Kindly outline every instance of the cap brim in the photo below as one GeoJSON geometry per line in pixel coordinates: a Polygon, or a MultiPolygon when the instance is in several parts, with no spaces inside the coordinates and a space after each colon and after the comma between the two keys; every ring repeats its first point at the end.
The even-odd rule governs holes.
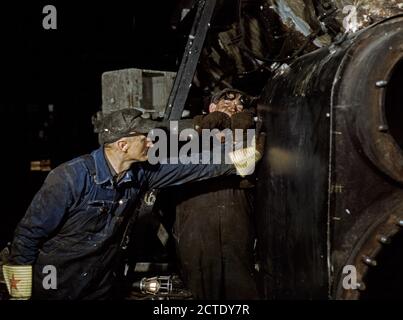
{"type": "Polygon", "coordinates": [[[162,128],[164,127],[164,123],[163,121],[159,121],[148,119],[142,119],[142,121],[141,126],[137,126],[133,131],[134,131],[141,134],[147,134],[152,130],[158,128],[162,128]]]}

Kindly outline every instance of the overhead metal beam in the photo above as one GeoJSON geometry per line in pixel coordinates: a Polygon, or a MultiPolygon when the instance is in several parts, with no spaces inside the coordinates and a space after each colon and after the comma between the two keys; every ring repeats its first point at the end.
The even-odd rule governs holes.
{"type": "Polygon", "coordinates": [[[182,59],[168,102],[165,114],[165,120],[178,120],[181,118],[191,85],[198,63],[201,51],[203,47],[207,32],[209,28],[216,4],[216,0],[199,0],[198,6],[194,21],[188,39],[182,59]]]}

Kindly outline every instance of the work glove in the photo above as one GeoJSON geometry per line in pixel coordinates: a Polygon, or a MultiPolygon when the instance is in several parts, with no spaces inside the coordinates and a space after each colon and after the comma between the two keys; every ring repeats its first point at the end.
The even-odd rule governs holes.
{"type": "Polygon", "coordinates": [[[210,130],[214,129],[223,130],[229,128],[231,128],[231,118],[226,114],[222,112],[214,111],[216,112],[209,113],[208,115],[204,115],[196,116],[194,119],[194,126],[197,131],[201,132],[202,129],[210,129],[210,130]]]}
{"type": "Polygon", "coordinates": [[[264,151],[265,146],[266,134],[261,132],[257,137],[254,138],[250,147],[239,149],[229,153],[229,156],[236,169],[237,173],[241,176],[244,177],[253,173],[255,169],[255,164],[262,158],[264,151]]]}
{"type": "Polygon", "coordinates": [[[239,112],[232,115],[231,120],[231,130],[240,129],[246,130],[247,129],[254,128],[255,126],[254,114],[250,111],[246,110],[245,111],[239,112]]]}
{"type": "Polygon", "coordinates": [[[3,273],[7,288],[12,300],[27,300],[31,298],[32,292],[32,265],[3,265],[3,273]]]}

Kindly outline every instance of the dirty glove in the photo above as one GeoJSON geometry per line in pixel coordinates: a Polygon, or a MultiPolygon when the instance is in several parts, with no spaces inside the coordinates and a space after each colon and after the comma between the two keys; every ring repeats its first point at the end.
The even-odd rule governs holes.
{"type": "Polygon", "coordinates": [[[208,115],[204,115],[196,116],[194,119],[194,125],[196,130],[200,131],[203,129],[211,129],[209,130],[216,129],[223,130],[227,128],[231,128],[231,118],[226,114],[222,112],[214,111],[216,112],[209,113],[208,115]]]}
{"type": "Polygon", "coordinates": [[[232,115],[231,120],[231,130],[240,129],[246,130],[247,129],[254,128],[255,124],[254,115],[252,112],[246,110],[246,111],[239,112],[232,115]]]}
{"type": "Polygon", "coordinates": [[[255,163],[261,159],[264,151],[266,134],[261,132],[258,137],[254,139],[251,146],[245,148],[239,149],[229,153],[230,158],[235,167],[238,174],[243,177],[249,175],[253,173],[255,168],[255,163]]]}
{"type": "Polygon", "coordinates": [[[3,273],[7,288],[12,300],[13,299],[18,300],[27,300],[31,297],[32,291],[32,265],[3,265],[3,273]]]}

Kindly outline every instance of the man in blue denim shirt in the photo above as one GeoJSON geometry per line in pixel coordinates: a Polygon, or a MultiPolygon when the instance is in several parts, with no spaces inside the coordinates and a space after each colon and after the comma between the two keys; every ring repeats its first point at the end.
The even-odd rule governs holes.
{"type": "MultiPolygon", "coordinates": [[[[11,249],[10,264],[16,268],[32,266],[33,280],[33,299],[102,299],[109,298],[114,278],[113,266],[127,221],[127,217],[132,210],[126,210],[133,207],[145,189],[161,188],[214,177],[221,175],[235,173],[234,165],[230,164],[209,165],[201,164],[175,164],[151,165],[147,163],[147,151],[153,144],[145,135],[151,128],[147,127],[137,111],[128,109],[113,113],[105,119],[105,126],[100,136],[103,145],[89,155],[79,157],[61,165],[50,172],[43,185],[34,198],[24,217],[17,227],[11,249]],[[45,285],[47,273],[45,266],[54,266],[57,273],[56,286],[45,285]]],[[[13,284],[17,289],[20,280],[13,279],[13,284]]]]}

